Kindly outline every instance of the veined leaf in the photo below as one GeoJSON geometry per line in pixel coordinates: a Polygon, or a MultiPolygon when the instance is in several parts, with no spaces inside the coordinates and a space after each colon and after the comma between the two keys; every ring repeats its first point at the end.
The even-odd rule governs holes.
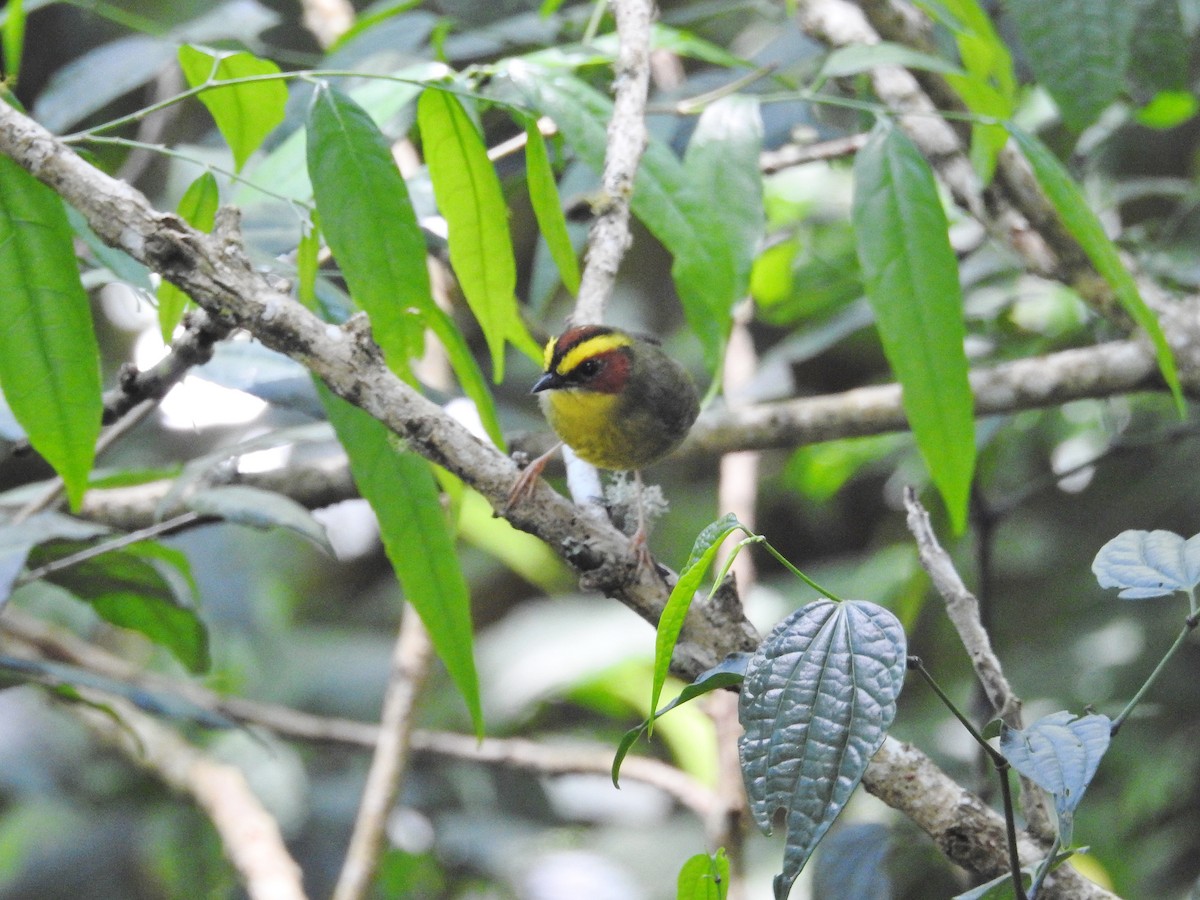
{"type": "Polygon", "coordinates": [[[777,625],[752,657],[739,699],[739,717],[746,732],[739,741],[743,775],[753,817],[761,829],[769,831],[778,814],[786,815],[786,839],[783,870],[774,883],[776,900],[783,900],[818,843],[850,797],[891,725],[906,671],[906,639],[901,625],[888,610],[866,601],[834,602],[823,598],[805,606],[777,625]]]}
{"type": "Polygon", "coordinates": [[[1092,714],[1077,718],[1065,710],[1043,717],[1021,731],[1003,726],[1000,738],[1000,750],[1015,769],[1054,796],[1060,838],[1064,847],[1071,844],[1074,812],[1110,743],[1112,722],[1106,715],[1092,714]]]}
{"type": "Polygon", "coordinates": [[[902,389],[903,403],[916,443],[945,502],[956,533],[965,528],[970,486],[975,464],[973,402],[964,347],[965,333],[957,262],[949,242],[948,226],[931,170],[911,141],[894,127],[882,122],[856,157],[853,220],[867,294],[873,310],[884,351],[902,389]]]}
{"type": "Polygon", "coordinates": [[[1062,164],[1041,141],[1009,122],[1008,130],[1028,160],[1038,182],[1058,214],[1064,226],[1079,244],[1098,272],[1110,285],[1121,305],[1136,323],[1145,330],[1155,348],[1159,369],[1174,398],[1181,417],[1186,416],[1186,403],[1179,380],[1175,360],[1158,319],[1143,300],[1132,276],[1122,263],[1117,249],[1105,232],[1102,224],[1088,206],[1080,190],[1062,164]]]}
{"type": "Polygon", "coordinates": [[[355,301],[370,316],[372,333],[392,370],[404,377],[409,371],[409,360],[421,352],[423,341],[422,314],[433,305],[425,259],[427,249],[404,183],[386,141],[362,106],[323,83],[316,88],[308,119],[308,166],[322,229],[355,301]]]}
{"type": "MultiPolygon", "coordinates": [[[[177,212],[188,224],[206,233],[212,231],[219,202],[219,192],[216,180],[211,172],[207,171],[189,185],[178,205],[177,212]]],[[[158,318],[164,344],[170,344],[175,329],[180,321],[189,298],[187,294],[173,284],[164,280],[160,285],[157,292],[158,306],[158,318]]]]}
{"type": "Polygon", "coordinates": [[[467,705],[478,736],[482,739],[484,731],[477,675],[473,655],[473,637],[469,597],[429,463],[414,454],[395,447],[386,426],[317,384],[330,420],[350,458],[351,471],[362,496],[369,502],[378,519],[384,547],[407,598],[424,623],[434,647],[467,705]]]}
{"type": "Polygon", "coordinates": [[[536,360],[540,360],[540,351],[522,322],[516,300],[516,267],[508,221],[508,211],[500,183],[482,138],[457,97],[446,91],[430,88],[418,100],[418,119],[425,157],[438,206],[447,223],[450,261],[464,294],[482,330],[491,354],[495,383],[503,381],[505,339],[536,360]]]}
{"type": "Polygon", "coordinates": [[[1060,0],[1052,4],[1040,0],[1009,0],[1007,7],[1011,13],[1035,74],[1057,103],[1065,123],[1077,133],[1091,124],[1120,93],[1129,56],[1131,35],[1135,17],[1135,4],[1125,0],[1060,0]]]}
{"type": "MultiPolygon", "coordinates": [[[[204,91],[198,97],[210,112],[233,154],[236,169],[240,170],[252,153],[259,148],[266,136],[283,121],[287,99],[287,90],[282,78],[233,84],[204,91]]],[[[178,51],[179,63],[189,84],[193,88],[212,83],[259,76],[280,74],[280,68],[273,62],[259,58],[247,52],[226,53],[208,50],[185,44],[178,51]]]]}
{"type": "Polygon", "coordinates": [[[563,284],[572,295],[578,294],[580,282],[580,272],[577,257],[568,232],[555,179],[548,156],[544,139],[535,119],[527,118],[524,123],[527,139],[525,156],[528,188],[532,206],[542,234],[560,274],[563,284]]]}
{"type": "Polygon", "coordinates": [[[1128,599],[1145,599],[1193,590],[1200,582],[1200,533],[1185,541],[1180,535],[1164,530],[1145,531],[1127,530],[1107,542],[1096,555],[1092,565],[1092,570],[1102,588],[1120,588],[1119,598],[1128,599]]]}
{"type": "Polygon", "coordinates": [[[71,507],[78,508],[86,488],[101,424],[102,407],[99,350],[92,324],[89,299],[81,283],[73,247],[73,235],[60,198],[5,155],[0,158],[0,313],[0,387],[13,414],[34,447],[63,478],[71,507]]]}

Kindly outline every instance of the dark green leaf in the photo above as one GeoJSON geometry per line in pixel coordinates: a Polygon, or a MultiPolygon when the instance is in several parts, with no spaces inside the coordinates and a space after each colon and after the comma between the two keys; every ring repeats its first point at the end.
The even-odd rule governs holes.
{"type": "Polygon", "coordinates": [[[723,900],[727,897],[730,877],[730,864],[723,847],[714,854],[701,853],[689,858],[681,868],[677,881],[677,900],[723,900]]]}
{"type": "Polygon", "coordinates": [[[975,462],[973,402],[964,347],[965,331],[957,262],[949,242],[947,222],[931,170],[912,142],[894,127],[882,122],[855,159],[853,218],[867,295],[873,308],[884,351],[902,389],[903,404],[913,435],[948,509],[955,531],[965,528],[969,493],[975,462]]]}
{"type": "Polygon", "coordinates": [[[485,143],[457,97],[446,90],[427,89],[418,100],[418,119],[426,162],[439,208],[447,223],[450,260],[466,299],[480,325],[490,350],[495,383],[503,381],[505,341],[509,340],[536,361],[540,359],[539,349],[522,322],[516,300],[516,266],[508,224],[508,211],[499,179],[487,155],[485,143]]]}
{"type": "Polygon", "coordinates": [[[1013,768],[1054,796],[1059,836],[1064,847],[1071,845],[1074,813],[1110,743],[1112,722],[1106,715],[1092,714],[1078,718],[1064,710],[1041,718],[1025,729],[1001,728],[1000,749],[1013,768]]]}
{"type": "Polygon", "coordinates": [[[1147,531],[1129,530],[1108,541],[1096,555],[1091,568],[1102,588],[1120,588],[1119,597],[1126,599],[1144,599],[1191,591],[1200,583],[1200,533],[1187,540],[1177,534],[1164,530],[1147,531]]]}
{"type": "Polygon", "coordinates": [[[682,690],[678,696],[639,725],[626,732],[619,743],[611,769],[611,774],[614,785],[619,788],[619,772],[624,759],[634,744],[649,728],[653,721],[675,708],[695,698],[711,691],[739,685],[744,679],[750,653],[733,653],[720,663],[702,673],[682,690]]]}
{"type": "Polygon", "coordinates": [[[1132,4],[1137,14],[1132,36],[1128,75],[1135,85],[1150,94],[1167,91],[1186,91],[1188,82],[1188,67],[1192,44],[1192,39],[1183,21],[1179,0],[1135,0],[1132,4]]]}
{"type": "Polygon", "coordinates": [[[841,827],[828,836],[816,858],[813,875],[813,896],[826,900],[890,900],[894,896],[893,887],[886,865],[890,844],[888,826],[876,823],[859,823],[841,827]]]}
{"type": "Polygon", "coordinates": [[[737,529],[745,530],[738,521],[736,515],[729,513],[704,528],[695,541],[688,560],[682,569],[660,616],[657,628],[651,699],[649,709],[656,710],[668,672],[675,645],[694,596],[711,565],[717,551],[726,538],[737,529]]]}
{"type": "MultiPolygon", "coordinates": [[[[92,606],[100,616],[111,623],[140,633],[166,649],[192,672],[205,672],[210,664],[206,629],[191,603],[195,587],[186,559],[181,553],[154,542],[143,542],[107,552],[46,576],[46,580],[58,585],[92,606]]],[[[78,552],[87,545],[76,542],[59,542],[38,548],[30,557],[31,567],[78,552]]]]}
{"type": "Polygon", "coordinates": [[[424,623],[434,646],[466,704],[480,740],[484,730],[474,658],[470,600],[429,463],[414,454],[395,447],[386,426],[317,384],[330,419],[350,460],[351,470],[362,497],[368,501],[378,517],[384,547],[407,598],[424,623]]]}
{"type": "Polygon", "coordinates": [[[12,412],[33,446],[63,478],[72,508],[78,508],[87,484],[101,423],[102,407],[99,350],[92,324],[89,299],[81,283],[73,247],[73,235],[60,198],[5,156],[0,157],[0,285],[0,376],[0,387],[12,412]]]}
{"type": "Polygon", "coordinates": [[[1154,347],[1160,370],[1173,395],[1181,417],[1187,412],[1174,357],[1157,318],[1141,297],[1135,281],[1121,261],[1118,251],[1106,233],[1100,221],[1088,206],[1080,190],[1061,163],[1042,142],[1010,122],[1008,130],[1028,160],[1040,185],[1057,212],[1063,224],[1079,244],[1096,269],[1112,288],[1122,306],[1135,322],[1145,330],[1154,347]]]}
{"type": "MultiPolygon", "coordinates": [[[[212,232],[219,203],[219,192],[216,180],[211,172],[207,171],[190,184],[178,204],[177,212],[186,222],[203,232],[212,232]]],[[[162,281],[157,292],[159,322],[164,344],[170,344],[175,330],[181,320],[189,297],[180,289],[170,282],[162,281]]]]}
{"type": "Polygon", "coordinates": [[[238,727],[234,721],[176,695],[152,691],[137,685],[105,677],[75,666],[41,660],[29,660],[3,655],[0,659],[0,669],[11,671],[44,684],[87,688],[124,698],[146,712],[182,721],[194,722],[208,728],[225,729],[238,727]]]}
{"type": "Polygon", "coordinates": [[[805,606],[776,626],[752,658],[740,694],[739,716],[746,733],[739,741],[743,773],[754,821],[767,832],[778,814],[785,814],[787,829],[783,871],[775,880],[775,900],[783,900],[823,835],[848,801],[893,720],[906,669],[906,639],[901,625],[888,610],[866,601],[834,602],[823,598],[805,606]]]}
{"type": "MultiPolygon", "coordinates": [[[[205,91],[198,96],[208,109],[233,153],[236,168],[240,170],[251,154],[258,149],[268,134],[284,120],[287,90],[282,78],[238,83],[205,91]]],[[[178,59],[189,85],[193,88],[213,83],[259,76],[279,75],[281,69],[273,62],[259,58],[247,52],[226,53],[208,50],[185,44],[179,48],[178,59]]]]}
{"type": "Polygon", "coordinates": [[[1036,76],[1055,100],[1068,127],[1078,132],[1094,122],[1102,111],[1117,97],[1121,89],[1128,59],[1136,6],[1128,0],[1060,0],[1051,4],[1040,0],[1010,0],[1007,5],[1036,76]]]}
{"type": "Polygon", "coordinates": [[[288,497],[274,492],[243,485],[230,485],[207,488],[189,496],[185,504],[191,510],[205,516],[213,516],[235,523],[261,529],[281,527],[301,535],[333,557],[334,552],[323,527],[305,507],[288,497]]]}
{"type": "Polygon", "coordinates": [[[535,119],[526,119],[524,123],[527,139],[525,156],[528,188],[532,206],[541,231],[567,290],[573,295],[579,292],[580,274],[577,257],[568,232],[553,171],[551,167],[543,137],[535,119]]]}
{"type": "Polygon", "coordinates": [[[421,352],[423,340],[422,314],[433,305],[425,260],[426,248],[404,181],[396,167],[387,142],[362,106],[323,83],[316,88],[308,119],[308,166],[322,229],[355,301],[370,316],[372,333],[392,370],[403,376],[409,371],[409,360],[421,352]]]}

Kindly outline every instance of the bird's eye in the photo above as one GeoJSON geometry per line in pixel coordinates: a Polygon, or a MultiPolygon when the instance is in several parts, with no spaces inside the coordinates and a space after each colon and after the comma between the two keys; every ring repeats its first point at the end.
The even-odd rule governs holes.
{"type": "Polygon", "coordinates": [[[576,370],[582,378],[589,378],[597,374],[600,369],[600,362],[596,359],[587,359],[578,364],[576,370]]]}

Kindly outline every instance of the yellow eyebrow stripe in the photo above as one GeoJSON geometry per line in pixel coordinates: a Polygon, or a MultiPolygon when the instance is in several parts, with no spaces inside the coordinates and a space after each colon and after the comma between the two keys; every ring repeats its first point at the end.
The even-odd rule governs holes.
{"type": "Polygon", "coordinates": [[[556,370],[559,375],[567,375],[586,359],[623,347],[632,345],[632,341],[628,336],[617,333],[605,333],[588,338],[569,350],[560,361],[556,370]]]}

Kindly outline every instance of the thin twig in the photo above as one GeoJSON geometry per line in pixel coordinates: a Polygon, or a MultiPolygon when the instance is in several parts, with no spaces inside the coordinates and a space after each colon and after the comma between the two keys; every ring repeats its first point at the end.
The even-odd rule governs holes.
{"type": "Polygon", "coordinates": [[[386,823],[401,789],[411,748],[410,738],[413,727],[413,709],[428,671],[432,650],[429,636],[417,613],[410,606],[405,609],[393,655],[391,673],[383,703],[379,734],[350,843],[332,900],[359,900],[368,894],[384,843],[386,823]]]}

